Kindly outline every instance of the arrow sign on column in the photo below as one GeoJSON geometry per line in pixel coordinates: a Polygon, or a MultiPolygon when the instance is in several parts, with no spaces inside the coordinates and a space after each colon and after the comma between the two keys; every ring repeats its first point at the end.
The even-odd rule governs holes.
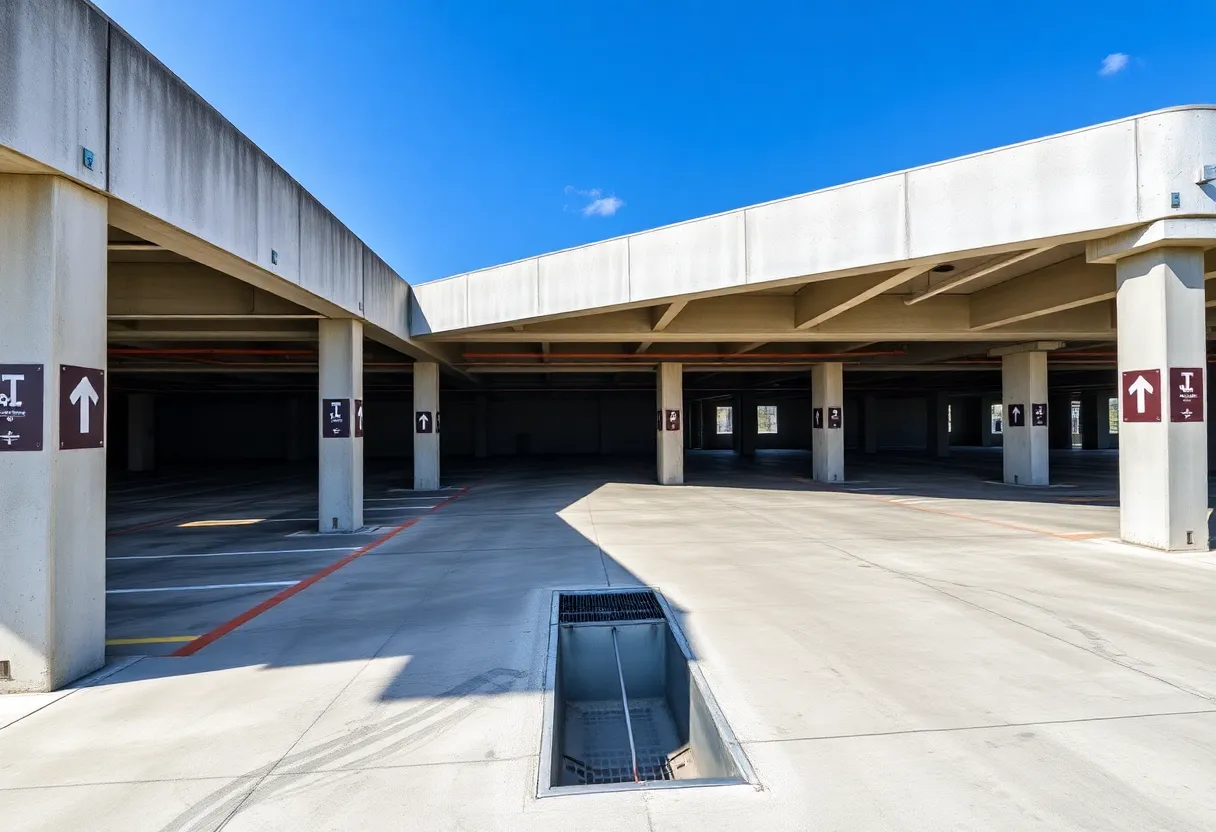
{"type": "Polygon", "coordinates": [[[1154,393],[1154,386],[1142,375],[1138,375],[1131,385],[1129,386],[1128,391],[1131,395],[1136,397],[1136,412],[1142,414],[1146,412],[1146,402],[1145,395],[1154,393]]]}
{"type": "Polygon", "coordinates": [[[1160,422],[1162,414],[1162,392],[1164,388],[1160,369],[1124,370],[1121,375],[1120,419],[1124,422],[1160,422]]]}
{"type": "Polygon", "coordinates": [[[90,433],[90,406],[98,403],[100,397],[87,376],[83,376],[70,395],[69,402],[79,407],[79,432],[83,435],[90,433]]]}

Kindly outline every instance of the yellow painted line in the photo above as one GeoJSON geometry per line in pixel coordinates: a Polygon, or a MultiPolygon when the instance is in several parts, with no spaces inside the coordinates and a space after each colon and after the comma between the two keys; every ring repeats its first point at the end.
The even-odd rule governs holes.
{"type": "Polygon", "coordinates": [[[246,526],[264,522],[264,519],[258,518],[250,518],[246,519],[234,519],[204,520],[188,522],[179,524],[178,528],[196,528],[219,527],[246,526]]]}
{"type": "Polygon", "coordinates": [[[199,637],[194,635],[188,635],[184,636],[155,637],[145,638],[110,639],[105,642],[106,646],[113,646],[168,643],[182,643],[192,641],[199,637]]]}

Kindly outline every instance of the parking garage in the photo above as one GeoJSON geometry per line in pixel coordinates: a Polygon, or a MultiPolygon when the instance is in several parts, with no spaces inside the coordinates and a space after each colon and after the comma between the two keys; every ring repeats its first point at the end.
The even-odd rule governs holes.
{"type": "MultiPolygon", "coordinates": [[[[0,463],[17,542],[4,592],[6,689],[54,689],[104,662],[105,649],[141,639],[185,639],[222,622],[207,614],[167,631],[116,612],[139,592],[177,585],[170,571],[145,585],[115,558],[267,548],[240,542],[253,534],[306,558],[364,545],[455,490],[519,465],[585,470],[625,465],[656,484],[728,483],[745,471],[814,488],[886,488],[886,474],[948,476],[960,488],[996,501],[1053,499],[1078,487],[1063,471],[1085,471],[1087,491],[1070,497],[1118,504],[1121,539],[1167,551],[1207,551],[1206,280],[1216,274],[1212,184],[1203,180],[1216,111],[1195,107],[1155,113],[411,287],[307,192],[122,31],[84,4],[63,5],[65,38],[35,36],[6,73],[20,79],[1,141],[5,286],[4,373],[12,386],[0,463]],[[76,121],[48,133],[43,102],[67,96],[76,105],[76,121]]],[[[232,560],[192,558],[187,586],[207,586],[204,606],[228,592],[254,602],[298,582],[307,568],[256,570],[251,579],[215,572],[232,560]]],[[[157,603],[197,603],[162,591],[157,603]]]]}
{"type": "MultiPolygon", "coordinates": [[[[739,774],[709,797],[649,796],[600,804],[627,829],[709,817],[878,828],[944,783],[975,786],[918,807],[927,829],[960,823],[951,805],[978,805],[970,826],[1017,828],[1028,810],[1073,828],[1099,814],[1104,828],[1207,828],[1216,810],[1204,793],[1213,699],[1207,350],[1216,262],[1216,110],[1199,106],[1163,111],[412,286],[302,187],[122,30],[86,3],[26,1],[0,12],[29,48],[0,55],[0,148],[0,482],[6,539],[0,595],[0,692],[31,693],[0,701],[1,759],[1,790],[173,787],[171,795],[119,799],[101,813],[112,826],[182,829],[247,810],[252,829],[299,811],[302,826],[341,805],[340,825],[368,828],[385,815],[426,825],[436,793],[473,828],[509,828],[523,814],[562,816],[536,756],[557,685],[549,634],[554,593],[662,587],[664,624],[679,642],[739,774]],[[1045,758],[1091,801],[1058,803],[1033,773],[1045,758]],[[346,788],[334,771],[392,778],[404,766],[412,779],[346,788]],[[1014,794],[992,799],[994,769],[1014,794]]],[[[95,826],[97,800],[27,800],[9,820],[95,826]]],[[[564,770],[595,780],[584,760],[564,770]]]]}

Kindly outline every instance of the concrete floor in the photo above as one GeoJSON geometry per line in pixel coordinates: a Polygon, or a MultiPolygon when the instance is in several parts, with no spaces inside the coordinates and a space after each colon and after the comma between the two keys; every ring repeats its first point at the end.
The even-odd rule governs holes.
{"type": "Polygon", "coordinates": [[[1109,457],[1075,456],[1056,467],[1064,488],[1035,490],[984,484],[992,455],[960,456],[948,465],[922,460],[856,461],[852,482],[826,489],[795,477],[804,468],[797,454],[766,454],[741,465],[727,455],[690,455],[688,487],[651,486],[645,465],[497,465],[465,471],[469,492],[333,574],[189,658],[122,658],[97,678],[61,694],[0,699],[0,795],[6,830],[87,828],[125,830],[631,830],[780,829],[803,830],[1211,830],[1216,826],[1216,559],[1160,555],[1115,543],[1109,457]],[[709,683],[763,786],[745,786],[535,799],[550,590],[632,583],[658,585],[677,608],[709,683]]]}
{"type": "Polygon", "coordinates": [[[380,466],[365,476],[365,532],[347,535],[316,535],[316,468],[293,466],[266,466],[122,476],[110,484],[107,531],[107,652],[111,655],[166,654],[376,539],[408,519],[419,517],[452,496],[452,492],[412,492],[408,472],[380,466]]]}

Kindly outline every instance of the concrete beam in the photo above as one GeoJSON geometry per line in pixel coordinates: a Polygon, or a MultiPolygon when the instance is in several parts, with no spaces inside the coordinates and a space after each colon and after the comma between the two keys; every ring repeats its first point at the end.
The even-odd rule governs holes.
{"type": "Polygon", "coordinates": [[[872,276],[810,284],[795,295],[794,326],[798,329],[809,329],[819,325],[923,274],[930,269],[932,265],[921,265],[899,271],[893,275],[872,276]]]}
{"type": "Polygon", "coordinates": [[[1162,247],[1193,247],[1206,248],[1216,244],[1216,217],[1176,217],[1159,220],[1135,227],[1111,236],[1086,242],[1086,257],[1088,262],[1113,264],[1121,258],[1162,247]]]}
{"type": "Polygon", "coordinates": [[[972,295],[970,302],[970,316],[972,329],[987,330],[1101,301],[1113,300],[1116,293],[1114,266],[1085,263],[1083,257],[1077,257],[982,290],[972,295]]]}
{"type": "Polygon", "coordinates": [[[443,333],[426,337],[426,343],[433,347],[437,343],[534,343],[538,341],[600,343],[709,343],[884,341],[989,341],[1051,339],[1083,341],[1114,338],[1111,310],[1107,304],[1091,304],[987,330],[972,329],[969,297],[961,295],[942,296],[929,303],[906,307],[901,296],[883,295],[836,315],[811,330],[794,327],[796,297],[756,295],[706,299],[690,302],[684,312],[663,331],[653,331],[649,309],[626,310],[532,325],[525,331],[443,333]]]}
{"type": "Polygon", "coordinates": [[[684,309],[689,301],[685,300],[672,302],[661,309],[657,306],[651,311],[654,317],[654,321],[652,329],[655,331],[662,331],[666,329],[684,309]]]}
{"type": "Polygon", "coordinates": [[[996,272],[1043,253],[1050,251],[1050,247],[1026,250],[1009,255],[999,255],[949,278],[909,297],[904,301],[906,305],[912,305],[943,293],[948,292],[977,279],[988,276],[996,272]]]}
{"type": "Polygon", "coordinates": [[[111,263],[108,268],[107,312],[110,318],[119,319],[184,317],[198,318],[223,316],[236,317],[255,317],[285,315],[302,315],[320,318],[318,313],[264,290],[199,264],[133,263],[111,263]]]}
{"type": "Polygon", "coordinates": [[[993,358],[1032,352],[1047,352],[1057,350],[1065,346],[1063,342],[1047,341],[1039,341],[1028,343],[1002,346],[988,351],[987,355],[993,358]]]}

